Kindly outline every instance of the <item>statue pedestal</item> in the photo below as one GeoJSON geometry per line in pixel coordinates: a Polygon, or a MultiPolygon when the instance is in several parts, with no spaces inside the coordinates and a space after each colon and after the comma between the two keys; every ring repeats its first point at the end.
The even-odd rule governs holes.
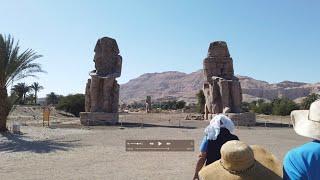
{"type": "MultiPolygon", "coordinates": [[[[256,117],[255,113],[249,112],[245,112],[243,113],[225,113],[225,115],[229,117],[233,122],[235,126],[255,126],[256,124],[256,117]]],[[[217,114],[209,114],[209,120],[210,120],[217,114]]]]}
{"type": "Polygon", "coordinates": [[[118,113],[114,113],[96,112],[81,112],[80,115],[80,121],[82,125],[90,126],[101,125],[115,125],[119,120],[119,115],[118,113]]]}

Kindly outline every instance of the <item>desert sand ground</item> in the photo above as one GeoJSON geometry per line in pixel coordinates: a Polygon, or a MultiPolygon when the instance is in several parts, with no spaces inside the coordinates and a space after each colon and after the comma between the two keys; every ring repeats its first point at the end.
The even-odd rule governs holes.
{"type": "MultiPolygon", "coordinates": [[[[117,179],[123,180],[132,179],[156,179],[171,180],[176,179],[180,180],[191,179],[193,176],[195,164],[197,160],[197,156],[199,152],[198,147],[203,135],[204,128],[209,121],[182,120],[185,114],[154,114],[148,115],[134,114],[120,115],[123,122],[124,129],[119,129],[119,126],[89,127],[80,126],[78,118],[58,118],[54,119],[50,128],[41,126],[41,120],[23,120],[21,130],[23,134],[19,135],[7,134],[0,135],[0,179],[106,179],[110,180],[117,179]],[[129,139],[190,139],[195,141],[196,150],[193,152],[125,152],[125,140],[129,139]],[[140,127],[143,121],[144,127],[140,127]]],[[[295,134],[292,128],[287,126],[288,117],[280,120],[270,117],[258,116],[259,122],[258,127],[238,127],[235,132],[241,140],[251,144],[260,144],[272,152],[281,160],[282,160],[286,152],[293,147],[300,145],[309,140],[295,134]],[[283,125],[279,123],[283,121],[283,125]]]]}

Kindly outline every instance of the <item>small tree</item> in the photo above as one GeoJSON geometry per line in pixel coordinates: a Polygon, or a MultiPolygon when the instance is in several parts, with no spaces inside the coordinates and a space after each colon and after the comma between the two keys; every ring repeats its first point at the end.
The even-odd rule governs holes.
{"type": "Polygon", "coordinates": [[[267,103],[263,102],[265,103],[261,103],[257,109],[258,113],[260,113],[268,115],[272,114],[272,110],[273,108],[271,103],[267,103]]]}
{"type": "Polygon", "coordinates": [[[241,108],[242,112],[249,112],[250,108],[250,103],[246,102],[242,102],[241,104],[241,108]]]}
{"type": "Polygon", "coordinates": [[[53,92],[49,93],[51,94],[47,94],[46,101],[47,104],[50,104],[54,105],[58,104],[59,100],[62,96],[57,95],[53,92]]]}
{"type": "Polygon", "coordinates": [[[28,104],[34,104],[35,97],[34,94],[29,94],[26,96],[25,103],[28,104]]]}
{"type": "Polygon", "coordinates": [[[13,86],[11,90],[11,94],[13,94],[17,96],[17,100],[18,100],[20,105],[21,104],[23,103],[23,93],[24,91],[22,86],[19,82],[19,84],[13,86]]]}
{"type": "Polygon", "coordinates": [[[273,113],[272,112],[273,107],[271,103],[267,102],[263,99],[259,99],[258,101],[254,101],[249,104],[249,109],[256,113],[269,115],[273,113]]]}
{"type": "Polygon", "coordinates": [[[13,91],[18,95],[19,99],[19,103],[21,104],[25,104],[26,100],[26,94],[30,91],[30,87],[24,83],[19,83],[15,85],[14,85],[12,89],[12,91],[13,91]]]}
{"type": "Polygon", "coordinates": [[[70,95],[63,97],[62,96],[60,100],[56,107],[57,109],[66,111],[67,112],[71,113],[78,117],[80,112],[84,112],[85,110],[85,95],[83,94],[77,94],[73,95],[70,95]]]}
{"type": "Polygon", "coordinates": [[[264,99],[258,99],[257,103],[258,105],[262,104],[266,102],[264,99]]]}
{"type": "Polygon", "coordinates": [[[200,91],[196,94],[197,100],[197,107],[196,105],[197,112],[198,112],[203,114],[204,112],[205,104],[206,102],[203,90],[198,90],[200,91]]]}
{"type": "Polygon", "coordinates": [[[37,96],[38,98],[37,94],[39,91],[43,89],[43,85],[42,87],[38,82],[34,82],[30,87],[34,92],[35,93],[34,96],[35,96],[34,100],[34,104],[37,104],[37,96]]]}
{"type": "Polygon", "coordinates": [[[185,107],[186,103],[185,101],[181,100],[177,102],[176,107],[178,109],[183,109],[185,107]]]}
{"type": "Polygon", "coordinates": [[[320,95],[313,93],[309,95],[304,99],[303,98],[303,102],[301,104],[301,109],[307,110],[310,109],[310,105],[317,100],[320,99],[320,95]]]}
{"type": "Polygon", "coordinates": [[[299,109],[299,106],[291,100],[287,98],[277,98],[272,101],[272,114],[276,115],[287,116],[285,115],[290,115],[291,111],[299,109]]]}

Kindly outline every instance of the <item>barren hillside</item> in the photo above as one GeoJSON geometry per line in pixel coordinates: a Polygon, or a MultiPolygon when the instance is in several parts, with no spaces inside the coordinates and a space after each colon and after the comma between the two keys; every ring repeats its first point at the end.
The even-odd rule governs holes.
{"type": "MultiPolygon", "coordinates": [[[[144,74],[137,78],[131,80],[127,83],[121,85],[120,96],[121,102],[129,103],[135,101],[143,101],[149,94],[153,100],[166,100],[171,99],[184,100],[188,102],[196,102],[195,94],[202,88],[203,80],[203,74],[201,70],[188,74],[175,71],[171,71],[159,73],[150,73],[144,74]]],[[[282,96],[287,97],[293,100],[302,98],[312,93],[316,93],[320,92],[320,83],[314,84],[310,84],[299,82],[284,81],[279,83],[271,84],[267,82],[254,79],[250,77],[242,76],[237,76],[240,80],[242,88],[244,101],[252,101],[261,98],[271,100],[277,97],[281,97],[282,96]]]]}

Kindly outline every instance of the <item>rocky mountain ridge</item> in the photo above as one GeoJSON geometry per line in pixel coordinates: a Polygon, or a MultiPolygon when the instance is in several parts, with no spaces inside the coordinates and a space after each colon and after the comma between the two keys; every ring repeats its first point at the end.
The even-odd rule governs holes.
{"type": "MultiPolygon", "coordinates": [[[[202,88],[203,82],[203,73],[201,69],[197,71],[189,74],[176,71],[170,71],[159,73],[146,73],[120,86],[120,103],[131,103],[135,101],[144,101],[147,96],[151,96],[153,101],[178,100],[184,100],[191,103],[196,102],[195,94],[202,88]]],[[[311,93],[320,93],[320,83],[311,84],[300,82],[285,81],[278,83],[271,84],[265,81],[258,80],[245,76],[237,76],[241,83],[244,101],[248,102],[259,99],[271,100],[277,97],[287,97],[293,100],[300,100],[311,93]]]]}

